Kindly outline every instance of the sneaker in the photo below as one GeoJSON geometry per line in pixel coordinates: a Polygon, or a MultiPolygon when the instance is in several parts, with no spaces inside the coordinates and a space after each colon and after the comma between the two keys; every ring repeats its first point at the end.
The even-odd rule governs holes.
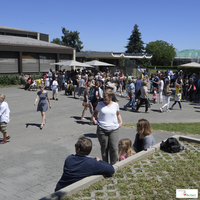
{"type": "Polygon", "coordinates": [[[132,108],[132,112],[136,112],[136,109],[132,108]]]}
{"type": "Polygon", "coordinates": [[[89,125],[93,125],[93,121],[92,123],[90,120],[89,125]]]}
{"type": "Polygon", "coordinates": [[[53,100],[55,100],[54,96],[52,99],[53,100]]]}
{"type": "Polygon", "coordinates": [[[173,107],[170,107],[172,108],[168,108],[171,110],[173,110],[173,107]]]}
{"type": "Polygon", "coordinates": [[[0,144],[4,144],[8,141],[2,141],[0,144]]]}
{"type": "Polygon", "coordinates": [[[124,105],[124,110],[128,111],[127,110],[127,107],[125,106],[124,105]]]}
{"type": "Polygon", "coordinates": [[[182,110],[183,110],[183,108],[179,108],[182,110]]]}
{"type": "Polygon", "coordinates": [[[171,112],[168,108],[167,111],[167,112],[171,112]]]}
{"type": "Polygon", "coordinates": [[[161,107],[160,110],[161,114],[163,111],[163,109],[161,107]]]}
{"type": "Polygon", "coordinates": [[[55,99],[58,101],[58,98],[55,99]]]}
{"type": "Polygon", "coordinates": [[[6,141],[10,139],[12,137],[8,136],[6,137],[6,141]]]}

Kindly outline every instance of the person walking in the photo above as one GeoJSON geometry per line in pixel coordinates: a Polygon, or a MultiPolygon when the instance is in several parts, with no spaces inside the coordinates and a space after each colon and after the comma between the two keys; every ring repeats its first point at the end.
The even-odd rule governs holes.
{"type": "Polygon", "coordinates": [[[127,110],[127,107],[131,105],[132,103],[132,111],[135,111],[135,85],[132,80],[128,80],[128,87],[127,91],[128,89],[128,94],[130,99],[128,103],[124,106],[124,109],[127,110]]]}
{"type": "Polygon", "coordinates": [[[175,101],[171,108],[171,111],[173,109],[174,105],[178,102],[180,109],[183,109],[181,105],[180,98],[181,98],[181,94],[182,90],[180,88],[179,93],[177,93],[175,101]]]}
{"type": "Polygon", "coordinates": [[[55,100],[54,95],[56,95],[56,99],[58,102],[58,84],[57,77],[55,77],[55,79],[52,84],[52,98],[54,101],[54,98],[55,100]]]}
{"type": "Polygon", "coordinates": [[[160,77],[159,88],[159,103],[160,105],[163,101],[163,91],[164,83],[163,78],[160,77]]]}
{"type": "Polygon", "coordinates": [[[189,84],[188,88],[189,100],[191,103],[193,100],[194,86],[194,82],[193,78],[189,78],[189,84]]]}
{"type": "Polygon", "coordinates": [[[41,130],[46,123],[46,120],[45,116],[46,118],[45,114],[48,108],[48,104],[49,103],[49,107],[51,108],[51,105],[49,97],[48,92],[44,90],[44,86],[42,85],[38,88],[40,88],[40,90],[37,94],[34,105],[35,107],[38,100],[39,99],[37,110],[38,111],[40,111],[42,116],[42,123],[40,127],[41,130]],[[48,101],[48,102],[47,104],[47,99],[48,101]]]}
{"type": "Polygon", "coordinates": [[[10,120],[10,110],[7,102],[5,102],[5,96],[4,94],[0,94],[0,130],[3,134],[3,140],[0,144],[5,144],[7,141],[8,140],[11,138],[7,133],[7,124],[10,120]]]}
{"type": "Polygon", "coordinates": [[[140,102],[137,106],[136,112],[140,112],[138,111],[142,104],[144,102],[146,106],[145,107],[145,112],[148,113],[149,113],[148,108],[148,92],[147,94],[148,90],[147,87],[148,83],[145,81],[144,80],[143,85],[140,90],[141,90],[140,101],[140,102]]]}
{"type": "Polygon", "coordinates": [[[167,112],[171,112],[169,109],[170,100],[170,96],[172,92],[170,88],[169,89],[170,82],[171,81],[167,80],[165,86],[164,84],[164,89],[163,89],[166,100],[166,104],[163,105],[160,109],[161,112],[163,112],[163,110],[166,106],[167,112]]]}

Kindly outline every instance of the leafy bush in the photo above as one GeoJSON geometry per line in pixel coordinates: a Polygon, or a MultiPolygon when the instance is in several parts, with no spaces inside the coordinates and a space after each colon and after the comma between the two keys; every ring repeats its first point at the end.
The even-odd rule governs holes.
{"type": "Polygon", "coordinates": [[[0,77],[0,85],[5,85],[3,86],[8,85],[18,85],[22,83],[20,83],[20,79],[19,75],[3,75],[1,76],[0,77]]]}
{"type": "MultiPolygon", "coordinates": [[[[1,75],[0,78],[0,85],[4,86],[9,85],[19,85],[23,84],[21,82],[21,76],[19,75],[1,75]]],[[[36,79],[40,79],[42,76],[42,74],[32,74],[32,76],[31,74],[32,78],[36,79]]]]}

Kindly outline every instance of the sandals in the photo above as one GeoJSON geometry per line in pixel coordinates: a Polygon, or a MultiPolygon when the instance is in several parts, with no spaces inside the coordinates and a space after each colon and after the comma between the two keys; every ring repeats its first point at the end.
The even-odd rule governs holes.
{"type": "Polygon", "coordinates": [[[41,123],[40,130],[42,129],[44,125],[42,124],[41,123]]]}

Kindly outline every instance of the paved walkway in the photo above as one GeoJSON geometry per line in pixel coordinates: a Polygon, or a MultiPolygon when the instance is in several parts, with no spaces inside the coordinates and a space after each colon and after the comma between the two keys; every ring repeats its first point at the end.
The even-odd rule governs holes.
{"type": "MultiPolygon", "coordinates": [[[[8,134],[12,137],[9,143],[0,146],[0,195],[0,199],[17,200],[24,199],[29,200],[38,199],[52,193],[58,180],[60,179],[65,158],[70,154],[74,153],[74,145],[78,138],[83,134],[91,138],[93,142],[93,148],[91,156],[97,156],[101,157],[100,152],[100,147],[96,135],[96,126],[92,126],[88,125],[89,121],[81,121],[80,117],[83,109],[81,100],[65,96],[64,91],[59,93],[59,101],[51,101],[52,109],[49,109],[46,114],[47,122],[46,126],[41,131],[39,128],[41,121],[40,113],[36,112],[36,108],[33,104],[37,93],[33,91],[25,91],[19,87],[10,87],[8,88],[0,88],[0,93],[6,94],[6,101],[8,102],[11,112],[11,120],[8,126],[8,134]]],[[[151,106],[149,114],[144,113],[144,107],[140,108],[141,113],[134,113],[122,110],[120,112],[124,123],[136,123],[138,119],[145,118],[152,122],[199,122],[200,106],[186,102],[182,102],[183,110],[180,111],[177,104],[171,113],[160,113],[159,110],[160,105],[158,104],[151,106]]],[[[120,133],[120,138],[129,138],[133,141],[137,130],[122,127],[120,133]]],[[[173,135],[173,133],[154,131],[153,134],[157,143],[173,135]]],[[[127,102],[127,98],[123,97],[119,97],[120,101],[119,104],[121,109],[127,102]]],[[[86,118],[90,119],[89,111],[87,111],[86,118]]],[[[48,92],[51,98],[51,91],[48,92]]],[[[199,138],[199,136],[193,136],[199,138]]]]}

